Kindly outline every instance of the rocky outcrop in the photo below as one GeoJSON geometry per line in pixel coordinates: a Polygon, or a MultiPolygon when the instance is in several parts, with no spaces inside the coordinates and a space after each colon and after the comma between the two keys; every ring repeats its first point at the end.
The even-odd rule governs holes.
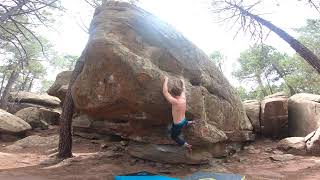
{"type": "Polygon", "coordinates": [[[170,105],[166,101],[162,94],[162,80],[165,75],[170,77],[169,88],[171,88],[179,78],[183,78],[186,84],[188,105],[187,110],[187,118],[195,120],[198,125],[186,130],[185,137],[194,145],[214,144],[223,141],[245,141],[251,138],[252,126],[246,115],[240,100],[235,90],[222,74],[202,51],[185,38],[172,27],[142,9],[124,2],[108,2],[97,9],[91,24],[89,40],[81,59],[85,61],[84,69],[77,79],[72,89],[72,95],[77,109],[93,117],[90,121],[90,128],[115,134],[137,141],[158,144],[170,144],[174,143],[168,137],[167,127],[172,122],[170,105]]]}
{"type": "Polygon", "coordinates": [[[261,102],[261,132],[263,135],[275,138],[283,137],[287,137],[288,135],[288,97],[284,95],[281,93],[277,93],[272,95],[271,95],[264,98],[261,102]]]}
{"type": "Polygon", "coordinates": [[[261,132],[260,121],[260,102],[257,100],[246,100],[248,101],[244,101],[243,104],[246,111],[246,113],[253,126],[253,128],[256,133],[260,133],[261,132]]]}
{"type": "Polygon", "coordinates": [[[52,96],[56,96],[57,97],[63,102],[66,93],[68,88],[69,83],[72,73],[72,71],[63,71],[57,75],[56,79],[52,86],[48,89],[47,93],[52,96]]]}
{"type": "Polygon", "coordinates": [[[14,114],[29,123],[32,127],[33,128],[37,128],[46,129],[48,128],[48,124],[55,125],[57,125],[60,116],[60,112],[56,110],[46,109],[48,108],[42,108],[30,107],[21,110],[14,114]]]}
{"type": "Polygon", "coordinates": [[[8,101],[12,103],[26,103],[38,105],[46,107],[50,107],[54,108],[59,106],[61,101],[57,97],[46,95],[48,94],[40,94],[29,92],[19,91],[21,92],[11,92],[8,98],[8,101]]]}
{"type": "Polygon", "coordinates": [[[21,134],[31,129],[31,126],[26,122],[20,118],[9,113],[5,111],[0,109],[0,133],[17,134],[21,134]]]}
{"type": "Polygon", "coordinates": [[[288,104],[289,108],[289,135],[292,136],[305,136],[320,127],[320,95],[309,94],[305,93],[299,93],[301,94],[296,94],[290,97],[289,100],[288,104]]]}

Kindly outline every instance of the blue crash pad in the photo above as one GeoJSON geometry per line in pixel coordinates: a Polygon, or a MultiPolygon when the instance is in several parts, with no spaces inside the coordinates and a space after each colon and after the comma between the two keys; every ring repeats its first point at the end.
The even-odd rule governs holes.
{"type": "Polygon", "coordinates": [[[138,172],[136,173],[129,174],[116,176],[113,178],[116,180],[181,180],[177,178],[174,178],[158,175],[147,172],[138,172]]]}
{"type": "Polygon", "coordinates": [[[184,178],[183,180],[245,180],[245,176],[239,175],[239,174],[221,173],[202,172],[201,172],[198,172],[184,178]]]}

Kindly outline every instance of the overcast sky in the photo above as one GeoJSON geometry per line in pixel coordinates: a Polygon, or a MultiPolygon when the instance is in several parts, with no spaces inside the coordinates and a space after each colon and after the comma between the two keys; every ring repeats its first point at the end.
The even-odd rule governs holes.
{"type": "MultiPolygon", "coordinates": [[[[237,83],[231,76],[232,67],[241,52],[249,47],[255,41],[250,41],[250,37],[241,35],[234,39],[234,31],[230,30],[228,26],[224,26],[220,24],[215,23],[215,16],[210,13],[210,0],[141,0],[139,6],[140,6],[172,25],[205,52],[209,55],[212,52],[217,50],[222,52],[227,58],[225,73],[232,84],[237,85],[237,83]]],[[[89,26],[92,16],[93,10],[84,0],[62,0],[63,4],[67,9],[67,14],[60,17],[56,24],[57,32],[47,32],[47,36],[54,44],[56,49],[61,53],[65,53],[75,55],[80,55],[87,42],[88,35],[79,27],[89,26]]],[[[265,3],[258,8],[259,13],[264,13],[263,17],[295,36],[293,29],[304,25],[307,18],[319,18],[319,14],[313,9],[306,5],[307,0],[265,0],[265,3]]],[[[292,54],[293,50],[284,42],[272,33],[267,39],[267,43],[277,48],[278,50],[292,54]]]]}

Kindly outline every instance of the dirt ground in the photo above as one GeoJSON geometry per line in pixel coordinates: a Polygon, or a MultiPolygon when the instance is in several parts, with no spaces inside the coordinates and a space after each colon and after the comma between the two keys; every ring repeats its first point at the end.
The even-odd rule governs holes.
{"type": "MultiPolygon", "coordinates": [[[[212,159],[208,165],[174,165],[159,163],[133,158],[127,155],[123,150],[119,142],[114,142],[108,145],[107,148],[101,149],[100,141],[94,140],[90,140],[78,137],[73,137],[73,151],[75,157],[53,165],[43,164],[48,161],[49,150],[55,147],[56,145],[39,148],[27,148],[16,150],[9,150],[5,148],[13,142],[0,142],[0,179],[7,180],[78,180],[100,180],[111,179],[115,175],[141,171],[147,171],[180,178],[184,177],[198,171],[223,172],[230,172],[245,175],[247,179],[261,180],[272,179],[288,179],[292,180],[297,179],[320,179],[320,157],[308,156],[291,156],[287,159],[277,161],[270,158],[275,155],[280,157],[285,156],[281,151],[276,150],[276,141],[265,139],[260,139],[246,147],[242,151],[238,152],[227,158],[219,158],[212,159]]],[[[55,130],[49,130],[45,132],[41,132],[41,135],[49,136],[57,132],[55,130]]]]}

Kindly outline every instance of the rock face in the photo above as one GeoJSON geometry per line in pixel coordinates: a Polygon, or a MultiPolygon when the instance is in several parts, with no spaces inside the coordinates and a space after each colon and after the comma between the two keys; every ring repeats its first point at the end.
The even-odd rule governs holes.
{"type": "Polygon", "coordinates": [[[47,93],[52,96],[56,96],[57,97],[63,102],[66,93],[68,88],[69,83],[72,73],[72,71],[64,71],[58,74],[54,83],[48,90],[47,93]]]}
{"type": "Polygon", "coordinates": [[[303,93],[299,93],[301,94],[296,94],[290,97],[289,100],[288,104],[289,108],[289,135],[292,136],[305,136],[320,127],[320,95],[309,94],[303,93]]]}
{"type": "Polygon", "coordinates": [[[254,131],[258,133],[262,132],[261,131],[260,122],[260,102],[257,100],[248,100],[243,102],[244,108],[245,106],[246,113],[253,126],[254,131]]]}
{"type": "Polygon", "coordinates": [[[265,97],[261,102],[261,131],[263,135],[275,138],[283,137],[287,137],[288,135],[288,97],[284,95],[281,93],[276,93],[276,94],[265,97]]]}
{"type": "Polygon", "coordinates": [[[28,103],[42,106],[49,107],[57,107],[59,106],[61,101],[56,97],[47,95],[45,94],[39,94],[28,92],[21,91],[19,92],[11,92],[8,98],[8,101],[14,103],[12,102],[19,103],[28,103]]]}
{"type": "Polygon", "coordinates": [[[196,120],[198,122],[196,127],[187,130],[186,137],[193,144],[198,145],[215,143],[233,139],[230,137],[243,137],[236,141],[245,141],[246,134],[252,132],[252,126],[245,114],[244,109],[236,92],[224,77],[204,53],[169,25],[161,21],[154,16],[139,8],[123,2],[110,2],[103,5],[96,10],[90,29],[90,39],[83,53],[82,60],[85,60],[84,69],[73,86],[72,93],[76,108],[96,118],[91,126],[113,132],[124,137],[144,142],[149,142],[157,144],[171,144],[172,142],[167,135],[167,126],[172,122],[171,115],[171,108],[162,95],[162,80],[165,75],[170,77],[169,88],[171,88],[176,80],[183,76],[186,83],[188,105],[187,110],[187,118],[196,120]]]}
{"type": "Polygon", "coordinates": [[[18,117],[11,114],[5,111],[0,109],[0,133],[18,134],[24,133],[26,131],[31,129],[31,126],[26,122],[18,117]]]}
{"type": "Polygon", "coordinates": [[[37,128],[46,129],[48,128],[48,124],[52,124],[57,125],[61,113],[55,110],[51,110],[46,108],[42,108],[30,107],[21,110],[14,114],[29,123],[32,127],[33,128],[37,128]]]}

